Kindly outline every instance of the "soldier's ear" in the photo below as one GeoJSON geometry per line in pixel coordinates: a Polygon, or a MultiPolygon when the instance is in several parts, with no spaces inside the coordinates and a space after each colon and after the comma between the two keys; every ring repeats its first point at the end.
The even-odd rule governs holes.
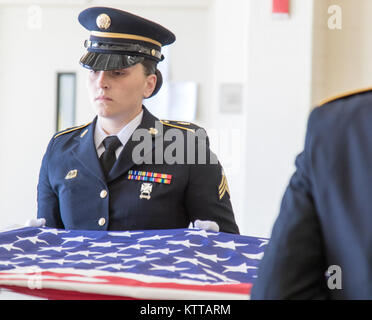
{"type": "Polygon", "coordinates": [[[148,98],[151,96],[155,89],[157,81],[157,77],[156,74],[151,74],[147,76],[146,81],[144,92],[144,98],[148,98]]]}

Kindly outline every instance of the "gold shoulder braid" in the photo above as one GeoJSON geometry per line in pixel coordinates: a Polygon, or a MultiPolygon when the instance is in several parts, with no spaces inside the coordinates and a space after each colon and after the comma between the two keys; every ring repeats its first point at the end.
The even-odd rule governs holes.
{"type": "Polygon", "coordinates": [[[75,131],[79,129],[81,129],[91,124],[91,122],[88,123],[80,126],[68,128],[58,133],[53,137],[56,138],[64,134],[75,131]]]}
{"type": "Polygon", "coordinates": [[[344,92],[340,94],[333,96],[329,98],[323,99],[319,104],[319,106],[322,106],[330,102],[340,99],[347,98],[347,97],[363,93],[368,93],[366,92],[372,91],[372,87],[368,87],[366,88],[358,89],[344,92]]]}
{"type": "MultiPolygon", "coordinates": [[[[184,126],[191,126],[192,124],[188,122],[178,121],[164,120],[160,120],[160,121],[163,125],[172,127],[188,131],[195,133],[195,129],[190,128],[184,126]]],[[[195,126],[194,124],[193,126],[195,126]]]]}

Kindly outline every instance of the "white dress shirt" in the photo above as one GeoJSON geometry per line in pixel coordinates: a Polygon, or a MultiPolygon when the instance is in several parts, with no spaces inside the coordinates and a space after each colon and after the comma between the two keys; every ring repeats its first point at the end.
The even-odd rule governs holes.
{"type": "MultiPolygon", "coordinates": [[[[115,151],[117,160],[121,152],[137,127],[138,127],[142,120],[143,114],[143,109],[137,116],[121,129],[121,131],[116,135],[123,144],[115,151]]],[[[109,135],[105,133],[97,121],[95,128],[94,137],[95,146],[97,151],[98,159],[106,149],[103,144],[103,140],[109,135]]]]}

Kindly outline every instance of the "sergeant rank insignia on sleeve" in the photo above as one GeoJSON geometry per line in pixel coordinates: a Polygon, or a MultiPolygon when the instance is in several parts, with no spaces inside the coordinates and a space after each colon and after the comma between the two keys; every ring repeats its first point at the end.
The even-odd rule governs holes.
{"type": "Polygon", "coordinates": [[[227,192],[230,198],[230,193],[226,177],[223,168],[222,170],[222,176],[221,181],[218,187],[218,192],[220,201],[224,196],[226,192],[227,192]]]}

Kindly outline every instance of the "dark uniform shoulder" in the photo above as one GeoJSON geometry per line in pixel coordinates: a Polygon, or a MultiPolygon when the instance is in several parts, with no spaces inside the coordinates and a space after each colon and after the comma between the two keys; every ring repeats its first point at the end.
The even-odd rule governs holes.
{"type": "Polygon", "coordinates": [[[368,88],[364,88],[348,91],[344,92],[330,97],[322,100],[319,105],[320,106],[324,106],[332,102],[338,101],[353,97],[363,95],[365,95],[369,93],[372,93],[372,87],[366,87],[368,88]]]}
{"type": "Polygon", "coordinates": [[[353,128],[355,124],[361,125],[360,124],[370,119],[372,108],[371,109],[372,101],[372,88],[364,88],[345,92],[335,96],[323,100],[319,105],[319,107],[314,108],[311,113],[309,119],[308,130],[314,134],[316,132],[323,137],[328,135],[330,138],[334,138],[335,134],[329,135],[329,132],[336,133],[340,135],[344,134],[348,128],[353,128]]]}
{"type": "Polygon", "coordinates": [[[195,133],[198,129],[204,129],[197,125],[193,123],[183,121],[169,120],[160,120],[161,123],[165,126],[172,128],[176,128],[181,129],[186,131],[195,133]]]}
{"type": "MultiPolygon", "coordinates": [[[[53,139],[55,139],[61,136],[72,132],[76,132],[83,129],[92,123],[90,122],[88,123],[83,125],[67,128],[54,134],[53,139]]],[[[81,135],[86,135],[84,134],[88,131],[86,130],[82,132],[81,135]]]]}

